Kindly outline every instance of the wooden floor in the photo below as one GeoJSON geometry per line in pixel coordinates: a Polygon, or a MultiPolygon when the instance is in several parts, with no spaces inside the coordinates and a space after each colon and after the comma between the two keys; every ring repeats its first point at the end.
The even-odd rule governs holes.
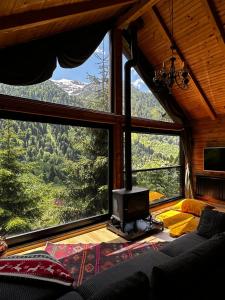
{"type": "MultiPolygon", "coordinates": [[[[99,243],[103,242],[114,243],[126,242],[126,240],[110,231],[106,228],[106,224],[102,223],[97,225],[86,228],[80,231],[75,231],[67,234],[63,236],[56,237],[37,243],[25,246],[21,248],[14,249],[7,251],[6,255],[20,254],[24,254],[36,250],[44,250],[47,242],[60,243],[66,243],[64,244],[72,243],[70,244],[79,243],[99,243]]],[[[148,235],[144,238],[138,241],[150,241],[154,242],[161,241],[170,241],[175,239],[169,236],[168,229],[164,229],[164,231],[152,235],[148,235]]],[[[154,216],[164,211],[169,209],[171,207],[166,207],[161,209],[153,212],[152,215],[154,216]]],[[[215,204],[216,209],[225,212],[225,205],[215,204]]]]}
{"type": "MultiPolygon", "coordinates": [[[[126,242],[128,241],[110,231],[104,226],[104,228],[99,229],[91,231],[87,233],[83,234],[73,237],[56,242],[59,243],[68,244],[83,243],[99,243],[103,242],[112,243],[117,243],[126,242]]],[[[163,232],[157,233],[153,235],[149,235],[138,241],[155,241],[153,242],[162,241],[169,241],[173,240],[173,238],[169,236],[167,229],[166,228],[163,232]]],[[[32,249],[18,253],[19,254],[23,254],[28,253],[35,250],[43,250],[45,247],[45,245],[40,247],[30,250],[32,249]]]]}
{"type": "MultiPolygon", "coordinates": [[[[80,232],[80,233],[76,231],[69,234],[64,237],[57,237],[50,239],[47,241],[40,242],[39,244],[28,245],[18,249],[14,249],[7,251],[6,255],[23,254],[28,253],[32,251],[45,249],[46,244],[47,242],[71,244],[78,243],[99,243],[103,242],[114,243],[128,242],[125,239],[117,235],[110,231],[106,227],[106,223],[97,225],[97,230],[95,225],[89,228],[83,229],[84,233],[80,232]]],[[[152,235],[147,235],[139,241],[151,241],[155,242],[160,241],[170,241],[174,239],[169,236],[167,228],[163,231],[152,235]]],[[[152,212],[153,217],[159,213],[168,209],[170,207],[166,206],[159,210],[152,212]]]]}

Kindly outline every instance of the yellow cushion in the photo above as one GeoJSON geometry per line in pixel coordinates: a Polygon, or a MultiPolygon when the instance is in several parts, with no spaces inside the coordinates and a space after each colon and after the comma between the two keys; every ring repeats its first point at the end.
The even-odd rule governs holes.
{"type": "Polygon", "coordinates": [[[189,213],[193,214],[197,216],[200,216],[203,210],[207,207],[209,207],[210,206],[206,203],[202,201],[194,199],[184,199],[172,207],[172,209],[180,211],[187,213],[189,213]]]}
{"type": "Polygon", "coordinates": [[[154,192],[150,191],[149,194],[149,200],[152,201],[159,200],[161,198],[165,197],[165,195],[158,192],[152,191],[154,192]]]}
{"type": "Polygon", "coordinates": [[[187,219],[191,219],[189,218],[193,216],[189,214],[173,210],[169,210],[167,211],[162,213],[155,216],[156,219],[160,221],[163,221],[165,227],[167,227],[167,228],[173,225],[183,221],[187,219]]]}
{"type": "Polygon", "coordinates": [[[199,221],[199,217],[195,217],[194,215],[174,210],[169,210],[155,216],[156,220],[163,221],[166,228],[169,228],[169,232],[172,237],[177,237],[185,233],[191,232],[197,229],[197,228],[199,221]]]}
{"type": "Polygon", "coordinates": [[[186,233],[191,232],[197,229],[199,221],[199,218],[197,217],[192,216],[192,217],[176,224],[169,227],[170,236],[174,237],[178,237],[186,233]]]}

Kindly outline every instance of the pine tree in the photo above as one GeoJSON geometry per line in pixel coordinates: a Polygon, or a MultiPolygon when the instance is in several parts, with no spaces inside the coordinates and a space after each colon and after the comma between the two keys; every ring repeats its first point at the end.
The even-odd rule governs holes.
{"type": "Polygon", "coordinates": [[[32,180],[29,174],[28,166],[25,166],[21,161],[21,157],[23,156],[24,152],[21,141],[16,134],[14,128],[13,130],[14,121],[8,120],[4,120],[1,125],[0,140],[0,222],[2,227],[8,234],[21,233],[30,230],[32,227],[33,218],[37,217],[39,213],[36,202],[40,200],[37,193],[34,197],[32,190],[32,180]]]}
{"type": "MultiPolygon", "coordinates": [[[[76,161],[73,163],[71,155],[66,155],[69,159],[67,166],[67,179],[65,192],[61,196],[64,200],[64,205],[61,211],[61,217],[63,222],[67,222],[78,219],[103,213],[107,211],[108,207],[107,190],[108,192],[108,137],[107,130],[102,129],[82,128],[72,128],[68,136],[70,137],[70,144],[73,148],[71,153],[76,153],[76,161]]],[[[106,111],[110,111],[109,90],[109,64],[108,57],[104,48],[104,40],[103,43],[101,54],[95,53],[95,55],[98,60],[97,64],[98,70],[98,76],[88,74],[88,79],[90,83],[95,89],[94,97],[93,101],[92,108],[106,111]]]]}
{"type": "Polygon", "coordinates": [[[110,89],[109,78],[109,55],[106,53],[105,48],[105,41],[103,40],[102,44],[102,48],[100,52],[101,53],[96,53],[94,54],[97,59],[97,61],[98,75],[93,75],[87,74],[87,78],[89,82],[94,88],[95,92],[94,93],[94,100],[92,106],[93,109],[105,111],[110,111],[110,102],[109,93],[110,89]]]}

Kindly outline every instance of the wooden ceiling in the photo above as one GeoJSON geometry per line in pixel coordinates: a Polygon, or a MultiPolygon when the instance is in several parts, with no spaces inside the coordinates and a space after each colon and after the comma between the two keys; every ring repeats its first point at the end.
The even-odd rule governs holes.
{"type": "MultiPolygon", "coordinates": [[[[223,66],[225,62],[224,27],[225,21],[225,0],[174,0],[174,36],[177,52],[178,67],[181,58],[188,64],[190,72],[192,78],[189,89],[183,90],[175,86],[172,92],[176,99],[186,112],[189,117],[193,119],[208,118],[214,119],[221,114],[225,114],[225,69],[223,66]]],[[[160,66],[164,60],[168,59],[171,56],[169,31],[171,27],[170,21],[169,0],[162,0],[143,14],[144,26],[139,33],[138,39],[140,47],[153,66],[160,66]]]]}
{"type": "MultiPolygon", "coordinates": [[[[115,26],[122,29],[135,19],[141,16],[145,25],[138,31],[138,44],[141,49],[151,64],[156,67],[161,65],[163,61],[169,58],[171,54],[170,47],[171,42],[170,37],[170,19],[169,0],[9,0],[0,2],[0,48],[52,35],[61,32],[73,29],[81,26],[98,22],[114,16],[117,20],[115,26]]],[[[172,92],[178,102],[183,108],[190,119],[199,119],[204,118],[215,119],[219,116],[225,115],[225,37],[225,0],[174,0],[174,36],[177,52],[177,66],[181,66],[182,60],[186,62],[190,70],[191,78],[189,89],[182,90],[174,86],[172,92]]]]}
{"type": "Polygon", "coordinates": [[[8,0],[4,1],[0,1],[0,48],[29,41],[33,39],[37,39],[49,36],[66,31],[105,20],[110,18],[119,16],[133,4],[139,1],[137,0],[8,0]]]}

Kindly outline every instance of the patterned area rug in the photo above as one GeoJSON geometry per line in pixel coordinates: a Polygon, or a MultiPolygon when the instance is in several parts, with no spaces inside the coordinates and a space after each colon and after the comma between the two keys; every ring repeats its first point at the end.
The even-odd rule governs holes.
{"type": "Polygon", "coordinates": [[[151,249],[158,250],[164,246],[167,242],[146,242],[111,243],[89,244],[54,244],[48,242],[45,249],[48,253],[57,259],[61,261],[65,268],[70,272],[74,279],[74,285],[75,287],[80,285],[92,276],[100,272],[112,267],[117,264],[132,258],[151,249]]]}

